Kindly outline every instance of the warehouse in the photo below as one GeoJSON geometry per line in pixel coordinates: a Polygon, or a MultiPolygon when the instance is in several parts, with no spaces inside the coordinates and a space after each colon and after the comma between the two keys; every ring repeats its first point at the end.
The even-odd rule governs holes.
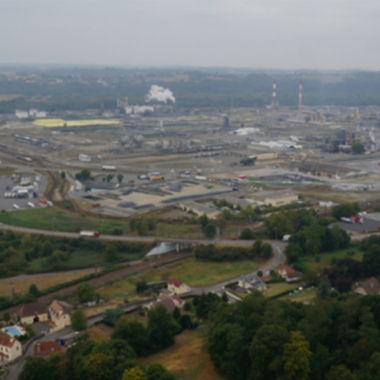
{"type": "Polygon", "coordinates": [[[286,205],[292,203],[294,203],[298,201],[298,195],[294,193],[286,191],[287,192],[279,191],[277,192],[263,192],[256,195],[253,195],[252,197],[259,200],[265,204],[265,205],[275,207],[286,205]]]}

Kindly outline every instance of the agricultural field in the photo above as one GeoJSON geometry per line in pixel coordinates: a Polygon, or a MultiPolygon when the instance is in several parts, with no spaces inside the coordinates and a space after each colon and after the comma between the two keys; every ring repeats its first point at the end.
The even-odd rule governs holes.
{"type": "Polygon", "coordinates": [[[315,259],[315,257],[305,257],[300,260],[300,264],[305,267],[305,271],[319,272],[325,268],[331,266],[331,260],[334,258],[338,259],[342,259],[347,256],[347,252],[350,251],[354,252],[354,256],[348,256],[348,257],[361,261],[363,257],[363,253],[360,249],[360,243],[352,243],[349,248],[326,253],[322,253],[316,256],[320,257],[320,261],[318,263],[315,259]]]}
{"type": "Polygon", "coordinates": [[[11,297],[13,287],[16,294],[25,294],[29,292],[29,288],[33,283],[37,286],[39,290],[43,290],[56,285],[64,283],[81,278],[85,276],[94,272],[94,269],[87,269],[89,270],[79,272],[58,274],[46,275],[35,277],[30,277],[23,279],[19,279],[5,280],[0,282],[0,296],[11,297]]]}
{"type": "Polygon", "coordinates": [[[259,265],[258,261],[223,262],[207,262],[195,261],[193,257],[187,259],[145,272],[139,276],[141,280],[152,281],[160,281],[174,277],[185,282],[190,286],[199,287],[211,285],[223,281],[234,278],[242,274],[248,273],[258,269],[259,265]]]}
{"type": "Polygon", "coordinates": [[[209,356],[205,347],[204,335],[199,328],[196,330],[186,330],[175,338],[175,344],[171,347],[147,358],[140,358],[139,360],[145,367],[156,362],[161,364],[169,371],[174,374],[177,380],[221,380],[225,379],[222,375],[217,372],[209,356]]]}
{"type": "Polygon", "coordinates": [[[78,120],[68,120],[66,121],[62,119],[40,119],[33,122],[34,125],[51,128],[58,127],[77,127],[97,125],[113,125],[121,123],[119,120],[108,120],[100,119],[78,120]]]}
{"type": "Polygon", "coordinates": [[[17,226],[34,228],[39,229],[54,230],[66,232],[79,232],[82,230],[96,230],[105,233],[112,233],[113,228],[128,228],[127,224],[123,222],[96,219],[68,212],[63,211],[55,207],[44,208],[25,210],[21,210],[9,212],[0,212],[0,222],[17,226]]]}

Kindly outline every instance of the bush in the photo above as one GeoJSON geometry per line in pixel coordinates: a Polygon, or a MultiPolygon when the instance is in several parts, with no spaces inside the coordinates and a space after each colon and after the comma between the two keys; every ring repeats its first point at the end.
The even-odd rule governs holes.
{"type": "Polygon", "coordinates": [[[240,238],[242,240],[253,240],[254,238],[254,234],[250,228],[245,228],[241,231],[240,238]]]}
{"type": "Polygon", "coordinates": [[[78,331],[85,330],[87,327],[87,320],[84,313],[81,309],[77,309],[79,310],[74,311],[72,315],[71,316],[71,326],[74,331],[78,331]]]}
{"type": "Polygon", "coordinates": [[[186,301],[184,305],[184,310],[188,312],[191,311],[192,307],[192,305],[190,301],[186,301]]]}

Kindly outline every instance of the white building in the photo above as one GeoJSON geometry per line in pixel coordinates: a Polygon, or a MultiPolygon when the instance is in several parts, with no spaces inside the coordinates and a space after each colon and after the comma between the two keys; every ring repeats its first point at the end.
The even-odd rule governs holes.
{"type": "Polygon", "coordinates": [[[79,160],[83,162],[89,162],[91,161],[91,157],[87,155],[83,154],[80,154],[79,156],[79,160]]]}
{"type": "Polygon", "coordinates": [[[21,344],[18,340],[14,338],[4,334],[0,334],[0,361],[9,362],[13,361],[18,357],[22,355],[22,348],[21,344]]]}
{"type": "Polygon", "coordinates": [[[29,117],[29,112],[25,110],[15,110],[15,113],[16,117],[20,119],[27,118],[29,117]]]}

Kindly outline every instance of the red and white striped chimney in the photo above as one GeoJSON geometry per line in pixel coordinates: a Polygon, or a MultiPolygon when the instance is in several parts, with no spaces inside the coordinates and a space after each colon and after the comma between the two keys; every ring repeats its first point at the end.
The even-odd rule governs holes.
{"type": "Polygon", "coordinates": [[[300,80],[299,89],[299,103],[298,107],[300,115],[302,112],[302,99],[303,93],[302,95],[303,89],[303,84],[302,80],[300,80]]]}
{"type": "Polygon", "coordinates": [[[273,92],[272,105],[272,109],[274,110],[276,106],[276,82],[274,79],[273,84],[273,92]]]}

